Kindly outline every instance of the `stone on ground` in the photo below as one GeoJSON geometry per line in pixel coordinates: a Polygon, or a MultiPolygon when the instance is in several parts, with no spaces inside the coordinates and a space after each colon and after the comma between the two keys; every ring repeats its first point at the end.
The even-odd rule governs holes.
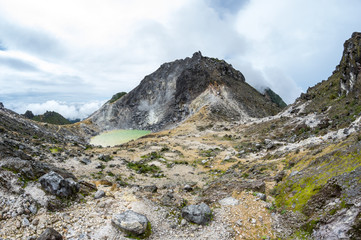
{"type": "Polygon", "coordinates": [[[206,224],[211,220],[212,212],[208,205],[204,204],[206,203],[202,203],[198,205],[191,205],[187,206],[182,209],[182,217],[188,221],[191,222],[201,225],[205,225],[206,224]]]}
{"type": "Polygon", "coordinates": [[[70,178],[65,179],[60,175],[52,171],[48,173],[39,178],[39,181],[45,191],[57,196],[62,197],[68,198],[71,197],[76,196],[76,195],[80,188],[79,184],[72,179],[70,178]]]}
{"type": "Polygon", "coordinates": [[[149,227],[150,224],[146,216],[143,215],[135,212],[131,210],[129,210],[120,214],[116,214],[112,219],[112,223],[115,227],[128,234],[131,236],[140,237],[146,237],[150,235],[150,231],[151,231],[149,227]]]}
{"type": "Polygon", "coordinates": [[[63,238],[57,231],[52,228],[48,228],[36,239],[39,240],[63,240],[63,238]]]}

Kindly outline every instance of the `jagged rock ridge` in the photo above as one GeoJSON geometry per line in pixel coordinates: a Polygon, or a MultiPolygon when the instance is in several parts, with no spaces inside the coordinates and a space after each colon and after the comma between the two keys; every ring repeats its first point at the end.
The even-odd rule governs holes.
{"type": "Polygon", "coordinates": [[[159,130],[168,128],[192,115],[204,107],[207,106],[210,113],[214,114],[221,118],[231,120],[237,120],[249,117],[262,117],[275,114],[280,111],[280,107],[275,104],[270,100],[246,83],[243,74],[236,70],[229,64],[224,61],[213,58],[204,57],[200,52],[195,52],[192,57],[164,64],[155,72],[145,77],[137,87],[126,95],[113,103],[109,102],[91,116],[91,121],[102,130],[135,128],[138,129],[159,130]]]}
{"type": "Polygon", "coordinates": [[[361,113],[360,103],[361,104],[360,92],[361,80],[361,33],[356,32],[353,33],[351,38],[345,41],[343,54],[340,63],[332,74],[328,79],[323,81],[308,89],[306,93],[301,95],[294,106],[294,109],[303,109],[300,113],[305,115],[316,112],[323,114],[330,123],[333,128],[342,128],[348,125],[355,120],[355,117],[361,113]],[[299,108],[299,106],[305,104],[304,107],[299,108]]]}

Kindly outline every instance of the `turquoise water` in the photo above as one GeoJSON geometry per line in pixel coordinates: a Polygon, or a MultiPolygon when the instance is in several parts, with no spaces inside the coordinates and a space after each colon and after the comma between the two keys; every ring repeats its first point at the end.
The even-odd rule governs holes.
{"type": "Polygon", "coordinates": [[[103,147],[119,145],[120,144],[125,143],[129,141],[137,139],[141,137],[150,133],[152,131],[140,130],[112,130],[114,131],[110,131],[104,132],[90,139],[90,144],[103,146],[103,147]]]}

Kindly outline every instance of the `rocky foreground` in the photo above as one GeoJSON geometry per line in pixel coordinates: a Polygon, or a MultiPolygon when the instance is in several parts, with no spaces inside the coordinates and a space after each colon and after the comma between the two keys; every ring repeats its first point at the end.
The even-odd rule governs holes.
{"type": "MultiPolygon", "coordinates": [[[[124,145],[108,148],[103,148],[72,143],[43,143],[37,146],[35,142],[26,143],[12,139],[15,146],[24,145],[18,149],[31,149],[35,152],[43,152],[39,156],[32,153],[29,159],[13,156],[4,157],[0,163],[1,172],[1,224],[0,237],[4,239],[42,239],[40,234],[57,233],[64,239],[125,239],[130,236],[152,239],[250,239],[299,238],[334,239],[351,234],[358,236],[357,229],[352,233],[360,213],[360,189],[357,183],[353,188],[352,203],[342,196],[344,191],[350,192],[350,187],[339,184],[333,185],[337,192],[327,196],[328,185],[320,186],[319,196],[304,202],[287,203],[285,194],[291,190],[293,196],[304,194],[301,190],[281,189],[296,177],[300,181],[307,176],[308,169],[299,169],[297,160],[310,156],[315,159],[312,165],[322,167],[331,147],[343,145],[352,154],[352,147],[359,144],[358,130],[361,126],[359,119],[355,120],[350,128],[331,131],[322,136],[305,136],[297,130],[304,123],[317,126],[323,122],[316,116],[305,117],[293,113],[293,107],[281,114],[263,119],[248,119],[245,123],[236,122],[232,123],[220,122],[215,124],[203,118],[201,112],[174,130],[155,133],[124,145]],[[140,214],[148,221],[141,223],[129,223],[134,217],[122,219],[121,214],[128,213],[140,214]],[[305,206],[328,220],[314,220],[302,210],[305,206]],[[264,139],[264,131],[269,131],[276,136],[272,139],[264,139]],[[284,125],[292,128],[291,134],[282,129],[284,125]]],[[[360,160],[353,160],[342,172],[353,174],[353,179],[360,179],[360,160]]],[[[12,136],[8,132],[1,137],[9,142],[12,136]]]]}

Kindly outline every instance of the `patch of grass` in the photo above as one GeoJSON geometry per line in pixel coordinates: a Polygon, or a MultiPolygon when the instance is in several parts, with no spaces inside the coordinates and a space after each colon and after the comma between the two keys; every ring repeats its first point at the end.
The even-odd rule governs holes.
{"type": "Polygon", "coordinates": [[[214,148],[206,150],[201,150],[199,154],[201,155],[199,156],[206,157],[214,157],[218,155],[218,154],[221,150],[218,148],[214,148]]]}
{"type": "Polygon", "coordinates": [[[154,151],[149,154],[141,156],[142,159],[148,159],[153,160],[157,159],[162,158],[162,155],[159,153],[154,151]]]}
{"type": "Polygon", "coordinates": [[[212,124],[208,124],[208,125],[197,126],[196,128],[198,131],[202,131],[201,132],[211,128],[215,125],[212,124]]]}
{"type": "Polygon", "coordinates": [[[320,220],[311,220],[309,221],[300,228],[305,232],[310,233],[308,234],[312,234],[312,233],[315,227],[319,221],[320,220]]]}
{"type": "Polygon", "coordinates": [[[153,165],[155,164],[149,165],[141,161],[137,162],[129,162],[127,163],[127,167],[137,172],[138,173],[143,174],[147,173],[151,173],[155,174],[156,173],[160,173],[161,171],[161,169],[157,166],[153,165]]]}
{"type": "Polygon", "coordinates": [[[174,164],[181,164],[188,165],[189,163],[188,162],[184,160],[182,161],[179,160],[177,161],[178,160],[174,161],[174,164]]]}
{"type": "Polygon", "coordinates": [[[109,103],[113,103],[124,96],[124,95],[128,94],[125,92],[119,92],[114,95],[112,97],[109,101],[109,103]]]}
{"type": "Polygon", "coordinates": [[[125,186],[130,185],[125,181],[124,181],[120,175],[116,175],[115,182],[116,180],[116,183],[123,187],[127,187],[125,186]]]}
{"type": "Polygon", "coordinates": [[[101,154],[98,158],[100,161],[107,162],[111,161],[113,158],[113,156],[107,155],[105,155],[101,154]]]}
{"type": "Polygon", "coordinates": [[[361,166],[361,156],[357,151],[358,147],[356,145],[354,150],[350,149],[347,144],[342,146],[342,143],[337,145],[330,145],[317,155],[307,154],[303,154],[296,156],[288,156],[288,163],[294,162],[295,164],[290,165],[292,172],[298,171],[302,174],[297,174],[287,178],[280,183],[276,188],[278,194],[276,197],[276,203],[278,207],[282,206],[288,209],[292,209],[296,211],[301,211],[314,194],[319,192],[321,188],[325,185],[330,178],[346,173],[350,172],[361,166]]]}
{"type": "Polygon", "coordinates": [[[166,152],[170,151],[169,147],[163,146],[165,147],[161,147],[163,148],[159,151],[162,152],[166,152]]]}
{"type": "Polygon", "coordinates": [[[63,149],[62,148],[54,147],[49,149],[52,154],[55,154],[62,151],[63,149]]]}
{"type": "Polygon", "coordinates": [[[231,135],[225,134],[222,138],[222,140],[231,141],[233,140],[233,136],[231,135]]]}

